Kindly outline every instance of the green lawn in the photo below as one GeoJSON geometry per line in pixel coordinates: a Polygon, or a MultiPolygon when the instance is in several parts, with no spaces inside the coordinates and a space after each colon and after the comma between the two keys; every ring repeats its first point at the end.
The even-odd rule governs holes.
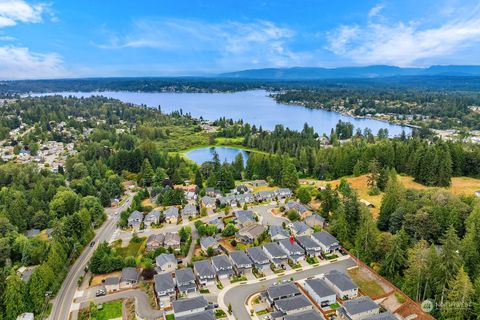
{"type": "Polygon", "coordinates": [[[119,301],[115,301],[103,304],[103,308],[102,309],[97,311],[97,315],[96,320],[108,320],[122,317],[122,300],[117,300],[119,301]]]}
{"type": "Polygon", "coordinates": [[[339,308],[340,308],[340,304],[336,303],[332,304],[330,306],[331,309],[335,310],[339,308]]]}
{"type": "Polygon", "coordinates": [[[231,277],[233,278],[229,281],[232,283],[234,283],[242,281],[246,281],[247,279],[245,275],[240,275],[242,276],[237,276],[231,277]]]}
{"type": "Polygon", "coordinates": [[[167,315],[166,315],[165,319],[168,320],[174,320],[175,318],[173,314],[169,314],[167,315]]]}
{"type": "Polygon", "coordinates": [[[215,315],[216,319],[225,318],[227,317],[226,313],[222,310],[221,309],[217,309],[216,311],[215,309],[215,315]]]}
{"type": "Polygon", "coordinates": [[[146,237],[142,237],[135,241],[130,241],[127,247],[122,247],[118,245],[114,246],[117,253],[123,257],[126,257],[131,256],[136,257],[141,254],[142,247],[146,240],[146,237]]]}

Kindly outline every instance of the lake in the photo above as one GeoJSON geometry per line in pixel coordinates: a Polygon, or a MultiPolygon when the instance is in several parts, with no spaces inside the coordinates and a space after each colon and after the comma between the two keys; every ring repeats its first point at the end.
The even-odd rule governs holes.
{"type": "Polygon", "coordinates": [[[219,158],[222,163],[226,161],[230,163],[234,161],[235,157],[240,153],[242,154],[244,161],[245,165],[248,158],[248,152],[244,150],[235,148],[223,147],[210,147],[212,148],[206,147],[208,148],[202,148],[189,151],[184,155],[188,158],[200,165],[205,162],[212,160],[215,152],[218,154],[219,158]]]}
{"type": "Polygon", "coordinates": [[[163,112],[170,112],[182,109],[184,113],[189,113],[196,117],[211,120],[215,120],[221,117],[231,118],[235,120],[243,119],[247,123],[253,124],[264,129],[273,129],[277,124],[281,124],[291,129],[301,130],[306,122],[315,128],[316,132],[329,135],[339,120],[350,122],[357,128],[363,129],[370,128],[375,135],[381,127],[388,129],[390,136],[400,135],[403,129],[407,134],[411,132],[410,128],[378,120],[356,118],[325,110],[317,109],[310,109],[300,106],[281,104],[277,103],[263,90],[255,90],[231,93],[157,93],[135,92],[99,92],[81,93],[67,92],[55,93],[66,96],[70,95],[80,97],[86,97],[94,95],[100,95],[118,99],[122,101],[137,104],[144,104],[150,107],[156,107],[160,105],[163,112]]]}

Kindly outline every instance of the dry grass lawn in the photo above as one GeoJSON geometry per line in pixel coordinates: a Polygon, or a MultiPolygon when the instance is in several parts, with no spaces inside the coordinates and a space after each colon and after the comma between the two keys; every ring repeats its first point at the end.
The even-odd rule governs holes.
{"type": "Polygon", "coordinates": [[[120,277],[121,273],[120,271],[116,271],[118,272],[114,272],[107,274],[96,275],[92,277],[90,284],[91,288],[93,286],[101,285],[103,280],[110,277],[120,277]]]}
{"type": "Polygon", "coordinates": [[[347,271],[352,279],[358,286],[363,293],[369,296],[373,299],[375,299],[386,294],[386,293],[390,291],[387,285],[385,283],[385,289],[382,285],[378,278],[373,275],[369,270],[360,267],[360,268],[351,269],[347,271]]]}

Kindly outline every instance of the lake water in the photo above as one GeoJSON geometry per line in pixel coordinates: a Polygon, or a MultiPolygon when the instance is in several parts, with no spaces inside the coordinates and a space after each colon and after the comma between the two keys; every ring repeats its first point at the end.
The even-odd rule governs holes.
{"type": "Polygon", "coordinates": [[[200,165],[205,162],[212,160],[215,152],[218,154],[219,158],[222,163],[226,161],[230,163],[233,162],[237,154],[241,153],[243,157],[244,163],[245,165],[248,158],[248,152],[244,150],[235,148],[223,147],[214,147],[210,148],[206,148],[196,149],[190,151],[186,153],[186,157],[187,157],[195,162],[200,165]]]}
{"type": "Polygon", "coordinates": [[[291,129],[301,130],[306,122],[320,134],[330,134],[332,128],[334,128],[339,120],[350,122],[357,128],[363,129],[370,128],[375,135],[381,127],[388,129],[390,136],[400,135],[403,129],[407,134],[411,132],[411,128],[372,119],[360,119],[342,115],[338,113],[319,109],[308,109],[301,106],[279,104],[269,97],[267,92],[261,90],[230,93],[156,93],[134,92],[101,92],[81,93],[65,92],[57,93],[65,96],[70,95],[80,97],[86,97],[94,95],[100,95],[118,99],[122,101],[137,104],[144,104],[151,107],[156,107],[160,105],[163,112],[170,112],[182,109],[184,113],[189,113],[196,117],[202,117],[209,120],[215,120],[221,117],[231,118],[235,120],[242,119],[247,123],[254,124],[265,129],[273,129],[277,124],[281,124],[291,129]]]}

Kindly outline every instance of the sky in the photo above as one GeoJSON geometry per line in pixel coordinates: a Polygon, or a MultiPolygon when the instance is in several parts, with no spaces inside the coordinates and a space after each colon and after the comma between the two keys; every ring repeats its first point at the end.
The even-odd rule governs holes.
{"type": "Polygon", "coordinates": [[[375,65],[382,64],[406,67],[427,67],[433,65],[480,65],[480,2],[476,0],[283,0],[272,1],[204,0],[60,0],[0,0],[0,79],[25,79],[87,77],[208,75],[238,70],[274,67],[329,67],[375,65]]]}

